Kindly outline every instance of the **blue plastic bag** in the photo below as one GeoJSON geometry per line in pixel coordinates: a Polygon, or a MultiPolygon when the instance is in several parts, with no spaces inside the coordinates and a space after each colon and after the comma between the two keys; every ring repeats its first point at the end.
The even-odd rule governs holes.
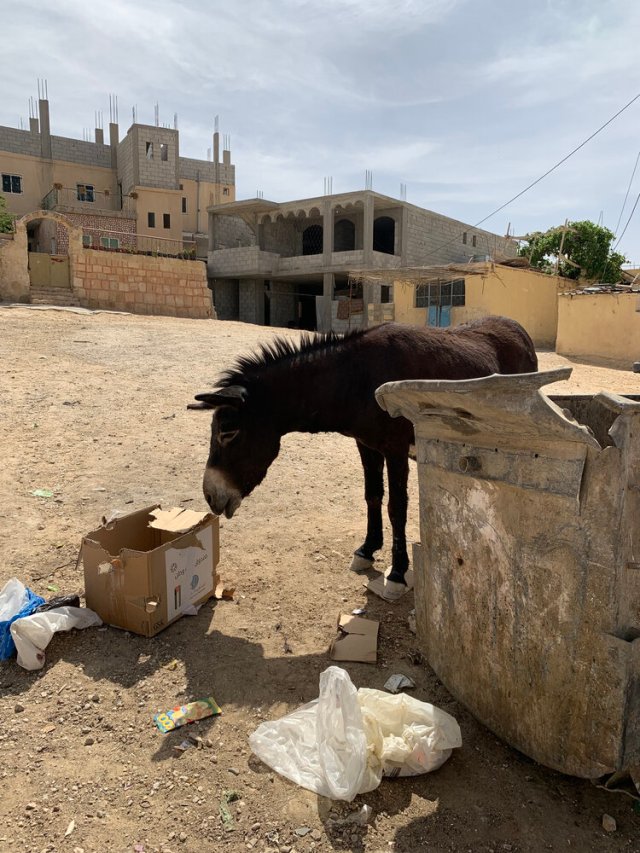
{"type": "Polygon", "coordinates": [[[11,579],[0,592],[0,641],[0,660],[5,660],[13,656],[17,652],[10,631],[10,625],[18,619],[29,615],[35,611],[37,607],[45,603],[45,599],[32,592],[29,588],[25,587],[15,579],[11,579]]]}

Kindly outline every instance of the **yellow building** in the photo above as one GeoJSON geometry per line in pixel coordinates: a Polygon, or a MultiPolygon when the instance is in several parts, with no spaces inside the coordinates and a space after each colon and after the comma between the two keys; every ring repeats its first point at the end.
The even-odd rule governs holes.
{"type": "MultiPolygon", "coordinates": [[[[105,142],[103,128],[97,127],[93,141],[56,136],[51,133],[48,99],[39,99],[37,118],[31,118],[28,130],[0,127],[0,191],[5,197],[9,211],[19,216],[41,209],[62,213],[75,224],[82,226],[84,245],[105,248],[134,248],[159,254],[177,254],[185,250],[206,258],[208,234],[208,206],[235,200],[235,168],[231,163],[230,152],[226,146],[220,159],[220,142],[218,130],[213,134],[213,160],[199,160],[180,156],[178,129],[133,123],[122,140],[117,121],[109,123],[109,141],[105,142]]],[[[50,222],[34,220],[28,231],[29,250],[54,254],[65,251],[66,231],[53,229],[50,222]]]]}
{"type": "MultiPolygon", "coordinates": [[[[423,325],[445,326],[457,325],[488,315],[500,315],[509,317],[521,323],[528,331],[537,347],[554,349],[558,325],[558,294],[574,284],[565,280],[522,267],[520,258],[500,263],[490,261],[442,267],[429,267],[407,271],[406,278],[394,278],[392,299],[395,322],[423,325]]],[[[376,277],[367,278],[367,273],[363,273],[363,279],[371,286],[376,277]]]]}

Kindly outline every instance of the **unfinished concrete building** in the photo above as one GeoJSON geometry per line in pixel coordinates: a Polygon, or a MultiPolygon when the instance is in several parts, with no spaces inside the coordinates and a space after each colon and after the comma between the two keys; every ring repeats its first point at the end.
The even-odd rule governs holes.
{"type": "Polygon", "coordinates": [[[491,256],[514,257],[518,251],[514,241],[370,190],[278,203],[259,198],[209,207],[209,238],[208,275],[218,318],[268,325],[343,331],[342,302],[348,300],[350,308],[361,300],[360,319],[353,317],[353,326],[367,316],[367,302],[384,303],[392,301],[391,286],[379,285],[364,289],[350,279],[350,271],[372,268],[392,268],[467,261],[491,256]]]}
{"type": "MultiPolygon", "coordinates": [[[[42,209],[61,213],[74,224],[83,227],[84,246],[111,249],[133,249],[171,255],[186,251],[204,259],[207,252],[207,207],[235,199],[235,172],[228,145],[224,145],[220,159],[220,133],[213,133],[213,161],[188,158],[180,155],[179,129],[158,125],[147,125],[134,122],[121,140],[116,109],[108,126],[108,142],[101,127],[95,127],[94,140],[69,138],[51,134],[49,99],[41,98],[33,106],[28,130],[0,126],[0,152],[1,192],[5,196],[8,210],[19,217],[42,209]]],[[[54,254],[66,254],[66,231],[45,220],[32,220],[28,235],[30,251],[54,254]]]]}

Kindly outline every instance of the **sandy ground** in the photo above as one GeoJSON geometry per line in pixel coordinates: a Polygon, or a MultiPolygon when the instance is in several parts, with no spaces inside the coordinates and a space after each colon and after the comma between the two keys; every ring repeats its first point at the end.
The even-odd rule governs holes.
{"type": "MultiPolygon", "coordinates": [[[[49,647],[45,669],[31,674],[10,661],[0,665],[0,779],[0,851],[245,851],[445,851],[640,850],[640,813],[631,799],[542,768],[502,743],[454,701],[428,668],[410,662],[416,639],[406,627],[411,595],[394,607],[367,595],[360,579],[347,570],[352,550],[361,543],[365,524],[360,466],[353,441],[336,435],[288,435],[266,480],[221,529],[221,574],[237,590],[234,602],[211,602],[150,640],[107,627],[57,636],[49,647]],[[418,682],[414,694],[451,712],[461,724],[464,744],[438,772],[413,779],[388,781],[350,805],[323,800],[274,775],[251,755],[247,738],[262,720],[275,718],[316,697],[337,614],[363,605],[381,624],[378,665],[346,665],[356,685],[380,688],[391,672],[405,672],[418,682]],[[213,694],[225,713],[191,727],[206,743],[178,757],[173,749],[186,730],[162,736],[153,725],[153,714],[185,700],[213,694]],[[367,827],[339,822],[365,802],[374,814],[367,827]],[[232,790],[239,797],[228,805],[234,826],[222,821],[220,807],[232,790]],[[609,835],[601,826],[605,812],[616,818],[617,830],[609,835]]],[[[184,408],[195,392],[209,388],[219,371],[273,331],[238,323],[0,308],[1,405],[0,534],[0,586],[15,575],[43,596],[82,591],[83,578],[75,566],[81,538],[109,511],[139,508],[155,501],[204,509],[200,482],[208,444],[209,416],[184,408]],[[52,489],[52,499],[32,496],[37,488],[52,489]]],[[[576,364],[570,387],[587,393],[602,390],[640,393],[640,377],[629,372],[576,364]]],[[[416,475],[412,467],[409,538],[417,539],[416,475]]],[[[566,360],[554,354],[541,354],[541,367],[565,365],[566,360]]]]}

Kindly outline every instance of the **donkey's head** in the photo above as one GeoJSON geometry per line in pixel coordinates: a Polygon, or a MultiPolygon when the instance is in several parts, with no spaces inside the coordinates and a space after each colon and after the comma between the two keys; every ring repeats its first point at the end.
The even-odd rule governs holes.
{"type": "Polygon", "coordinates": [[[210,449],[203,482],[204,495],[212,512],[231,518],[244,498],[263,480],[270,465],[278,454],[280,447],[280,435],[274,423],[265,414],[269,411],[264,407],[261,414],[245,387],[237,385],[196,395],[196,400],[200,401],[198,408],[213,409],[210,449]]]}

